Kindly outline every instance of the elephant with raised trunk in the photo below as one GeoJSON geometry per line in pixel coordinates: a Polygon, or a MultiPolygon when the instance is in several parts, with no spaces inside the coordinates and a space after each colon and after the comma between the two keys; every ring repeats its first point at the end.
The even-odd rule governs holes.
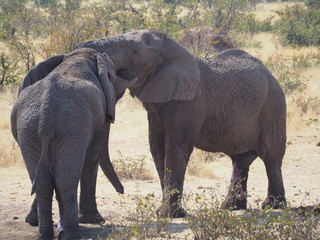
{"type": "Polygon", "coordinates": [[[158,214],[175,217],[183,217],[187,213],[180,205],[186,168],[194,147],[211,152],[223,152],[231,157],[233,166],[231,190],[224,207],[228,208],[243,209],[247,204],[247,183],[249,166],[258,156],[262,159],[265,165],[269,183],[267,197],[262,205],[264,209],[268,205],[274,208],[285,207],[285,193],[281,170],[282,160],[285,152],[286,136],[286,106],[284,93],[276,80],[265,66],[256,58],[241,50],[234,49],[223,51],[208,61],[204,61],[191,55],[188,51],[168,36],[158,31],[141,30],[113,37],[87,41],[79,44],[79,47],[89,47],[106,54],[114,61],[118,75],[126,79],[138,78],[137,82],[130,88],[131,94],[141,100],[148,114],[150,148],[160,180],[163,193],[163,203],[158,209],[158,214]]]}
{"type": "Polygon", "coordinates": [[[36,193],[38,208],[39,230],[38,239],[53,239],[52,204],[52,198],[54,189],[59,205],[60,221],[58,227],[59,237],[65,239],[76,239],[81,238],[78,227],[77,187],[81,178],[80,210],[84,208],[84,214],[98,213],[95,200],[95,191],[98,163],[112,184],[119,193],[123,193],[123,187],[119,180],[109,159],[108,143],[110,123],[114,122],[116,97],[122,95],[128,85],[129,81],[121,80],[115,76],[115,67],[113,63],[108,57],[88,48],[76,50],[67,55],[61,55],[50,58],[39,64],[29,72],[20,88],[20,94],[12,110],[11,119],[12,133],[19,145],[30,177],[33,183],[32,191],[36,193]]]}

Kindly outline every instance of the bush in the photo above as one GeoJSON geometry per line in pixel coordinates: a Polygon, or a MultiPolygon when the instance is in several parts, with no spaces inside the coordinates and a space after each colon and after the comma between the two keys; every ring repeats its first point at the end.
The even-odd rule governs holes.
{"type": "MultiPolygon", "coordinates": [[[[276,54],[269,57],[265,63],[265,64],[271,71],[275,76],[280,84],[287,96],[295,92],[301,92],[307,88],[307,84],[308,80],[302,73],[302,68],[298,67],[293,67],[296,63],[295,58],[287,58],[282,55],[276,54]]],[[[307,61],[303,61],[304,64],[307,64],[307,61]]]]}
{"type": "Polygon", "coordinates": [[[300,4],[297,4],[289,8],[288,5],[284,10],[276,11],[280,18],[275,25],[275,31],[280,35],[282,44],[285,45],[290,45],[309,46],[311,45],[320,46],[320,10],[311,8],[307,8],[300,4]]]}
{"type": "MultiPolygon", "coordinates": [[[[242,211],[233,211],[225,210],[220,207],[221,203],[210,193],[211,197],[206,197],[205,191],[203,194],[192,194],[185,197],[190,204],[191,207],[187,209],[188,213],[186,220],[195,240],[226,239],[248,240],[261,239],[278,239],[282,240],[287,239],[304,239],[308,240],[319,239],[320,235],[319,227],[320,205],[310,206],[290,207],[284,210],[274,210],[270,209],[264,210],[249,209],[242,211]]],[[[153,194],[149,194],[144,197],[136,197],[132,199],[134,203],[134,209],[128,209],[128,217],[118,220],[112,220],[112,231],[108,238],[109,239],[172,239],[169,229],[172,219],[166,218],[160,218],[156,216],[156,212],[157,200],[153,194]]],[[[123,202],[123,208],[129,208],[129,204],[123,202]]]]}
{"type": "Polygon", "coordinates": [[[273,27],[272,23],[273,17],[268,18],[262,21],[260,21],[256,18],[256,14],[252,13],[248,13],[250,14],[242,14],[237,17],[237,19],[233,25],[232,29],[236,32],[241,33],[249,34],[249,37],[252,39],[254,35],[260,32],[267,32],[272,31],[273,27]]]}
{"type": "Polygon", "coordinates": [[[318,207],[311,207],[289,208],[282,211],[269,209],[260,211],[251,209],[244,211],[238,211],[234,212],[222,209],[219,202],[216,198],[206,199],[201,195],[194,195],[194,201],[193,208],[187,218],[187,220],[196,240],[225,239],[271,239],[319,239],[320,235],[319,228],[319,211],[318,207]]]}
{"type": "Polygon", "coordinates": [[[320,1],[318,0],[305,0],[305,3],[308,7],[313,8],[320,10],[320,1]]]}
{"type": "Polygon", "coordinates": [[[19,80],[20,80],[21,70],[18,65],[18,63],[17,59],[8,56],[4,53],[2,53],[0,57],[0,91],[4,90],[7,87],[11,87],[18,84],[19,80]]]}
{"type": "Polygon", "coordinates": [[[120,178],[125,179],[132,180],[136,180],[138,179],[143,180],[152,179],[152,177],[148,171],[147,168],[147,158],[145,155],[134,158],[133,157],[125,156],[119,151],[119,153],[118,151],[119,157],[114,159],[113,163],[115,170],[120,178]]]}
{"type": "MultiPolygon", "coordinates": [[[[170,239],[170,233],[167,232],[171,219],[169,218],[160,218],[156,216],[157,203],[155,198],[153,194],[148,194],[147,196],[143,197],[138,196],[133,199],[135,207],[133,211],[128,210],[128,214],[129,216],[125,219],[121,219],[120,224],[116,222],[112,222],[112,233],[108,237],[108,239],[124,240],[131,239],[143,240],[146,239],[160,239],[158,238],[170,239]]],[[[123,207],[127,207],[125,203],[123,207]]]]}

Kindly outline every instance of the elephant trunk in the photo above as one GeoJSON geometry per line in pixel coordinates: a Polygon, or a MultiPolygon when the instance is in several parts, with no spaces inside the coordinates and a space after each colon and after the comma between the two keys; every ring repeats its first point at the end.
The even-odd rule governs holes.
{"type": "Polygon", "coordinates": [[[118,193],[124,194],[124,188],[119,179],[116,173],[110,160],[109,158],[107,161],[104,161],[100,162],[100,166],[104,173],[107,177],[118,193]]]}
{"type": "Polygon", "coordinates": [[[108,123],[107,125],[107,129],[105,133],[102,135],[104,135],[102,143],[102,146],[100,154],[100,161],[99,161],[101,169],[102,169],[104,173],[107,177],[118,193],[124,194],[124,188],[119,179],[110,160],[109,152],[108,148],[109,136],[110,125],[108,123]]]}
{"type": "Polygon", "coordinates": [[[124,79],[119,76],[116,76],[115,79],[114,86],[116,97],[122,96],[126,89],[132,87],[136,83],[138,79],[136,78],[132,80],[128,80],[124,79]]]}

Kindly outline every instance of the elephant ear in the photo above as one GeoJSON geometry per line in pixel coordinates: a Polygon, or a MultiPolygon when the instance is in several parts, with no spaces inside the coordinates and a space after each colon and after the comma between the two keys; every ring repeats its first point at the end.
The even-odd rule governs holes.
{"type": "Polygon", "coordinates": [[[19,95],[22,90],[40,80],[44,78],[45,77],[57,67],[63,60],[65,56],[66,55],[58,55],[47,59],[45,61],[41,62],[34,67],[29,71],[19,87],[19,95]]]}
{"type": "Polygon", "coordinates": [[[142,102],[163,103],[173,100],[192,100],[197,96],[201,95],[200,78],[200,71],[196,59],[188,51],[175,41],[169,38],[167,38],[162,49],[164,55],[168,56],[161,65],[157,67],[144,86],[140,93],[134,93],[142,102]]]}
{"type": "Polygon", "coordinates": [[[98,71],[98,75],[97,77],[99,81],[103,91],[106,101],[106,121],[110,123],[113,123],[115,119],[115,108],[116,100],[115,91],[113,86],[109,78],[108,73],[110,70],[108,71],[105,60],[103,58],[100,54],[96,54],[97,66],[98,71]]]}

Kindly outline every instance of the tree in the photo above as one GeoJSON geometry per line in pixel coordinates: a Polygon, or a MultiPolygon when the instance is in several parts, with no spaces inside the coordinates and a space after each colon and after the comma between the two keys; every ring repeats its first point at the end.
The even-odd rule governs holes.
{"type": "Polygon", "coordinates": [[[305,0],[305,3],[307,7],[315,9],[320,10],[320,1],[318,0],[305,0]]]}
{"type": "Polygon", "coordinates": [[[292,45],[309,46],[311,45],[320,46],[320,10],[311,8],[307,8],[300,4],[296,4],[292,6],[287,6],[284,10],[280,10],[276,12],[281,18],[276,22],[276,27],[275,29],[280,36],[283,44],[286,45],[292,45]]]}
{"type": "Polygon", "coordinates": [[[5,87],[15,85],[13,84],[17,84],[18,80],[20,79],[21,69],[19,68],[17,59],[11,58],[4,53],[2,52],[1,56],[0,57],[0,90],[3,90],[5,87]]]}
{"type": "Polygon", "coordinates": [[[51,5],[55,5],[58,4],[58,0],[35,0],[35,2],[36,6],[41,7],[47,7],[51,5]]]}
{"type": "MultiPolygon", "coordinates": [[[[36,52],[31,39],[33,34],[35,30],[35,26],[39,16],[39,14],[35,14],[34,9],[27,7],[28,0],[15,0],[11,1],[5,0],[0,0],[1,19],[2,21],[0,25],[0,41],[4,41],[6,48],[10,50],[10,56],[14,59],[20,61],[19,66],[25,71],[29,71],[35,64],[36,52]]],[[[10,58],[2,55],[2,73],[7,74],[9,72],[9,68],[13,66],[12,62],[8,65],[10,58]]]]}

